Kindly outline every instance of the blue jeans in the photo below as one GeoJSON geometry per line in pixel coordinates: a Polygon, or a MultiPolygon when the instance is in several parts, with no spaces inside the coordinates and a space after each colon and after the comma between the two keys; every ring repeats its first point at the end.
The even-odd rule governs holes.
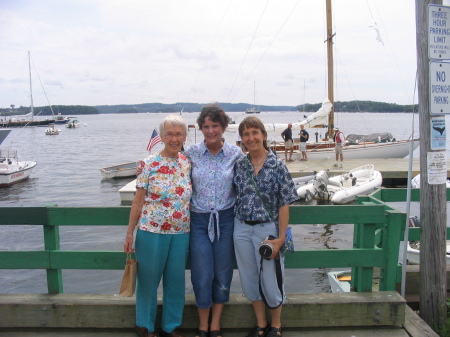
{"type": "Polygon", "coordinates": [[[157,289],[162,277],[163,280],[163,309],[161,327],[164,331],[170,333],[182,324],[183,313],[185,300],[185,270],[188,252],[189,238],[189,233],[181,234],[161,234],[153,233],[141,230],[137,230],[135,244],[136,254],[138,262],[138,266],[136,296],[136,326],[147,328],[149,332],[155,331],[155,324],[157,309],[157,289]]]}
{"type": "MultiPolygon", "coordinates": [[[[203,309],[209,308],[214,304],[222,304],[229,301],[230,287],[233,274],[234,255],[233,238],[233,230],[234,224],[233,207],[219,212],[219,222],[220,236],[218,239],[216,230],[214,241],[212,243],[208,235],[208,225],[210,217],[210,213],[201,213],[191,212],[190,253],[191,275],[191,279],[196,299],[196,304],[198,308],[203,309]]],[[[217,226],[216,218],[213,225],[217,226]]]]}

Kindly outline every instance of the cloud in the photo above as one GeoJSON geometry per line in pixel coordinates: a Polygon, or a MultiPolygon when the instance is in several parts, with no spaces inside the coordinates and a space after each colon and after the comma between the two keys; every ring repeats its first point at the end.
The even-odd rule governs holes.
{"type": "MultiPolygon", "coordinates": [[[[289,0],[272,2],[231,0],[227,2],[204,0],[183,1],[179,0],[156,1],[134,0],[69,0],[62,2],[47,0],[20,0],[0,3],[0,44],[2,51],[0,62],[0,101],[17,100],[16,105],[28,105],[27,50],[31,51],[34,64],[46,86],[58,88],[49,99],[60,104],[136,104],[155,101],[170,103],[186,100],[193,102],[227,101],[253,103],[253,82],[255,81],[260,105],[297,105],[302,103],[304,86],[309,103],[322,102],[326,93],[326,58],[324,1],[289,0]],[[14,91],[14,99],[8,93],[14,91]]],[[[415,4],[409,0],[390,1],[386,0],[368,1],[349,0],[345,2],[333,2],[335,41],[336,97],[342,100],[367,99],[409,104],[414,82],[416,62],[415,52],[415,4]],[[373,31],[368,27],[374,20],[377,24],[385,46],[376,41],[373,31]]]]}

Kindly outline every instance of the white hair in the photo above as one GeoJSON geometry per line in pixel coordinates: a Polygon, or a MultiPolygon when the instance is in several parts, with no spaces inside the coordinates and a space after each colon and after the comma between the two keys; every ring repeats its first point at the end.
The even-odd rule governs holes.
{"type": "Polygon", "coordinates": [[[165,127],[166,125],[179,126],[183,128],[185,135],[187,135],[187,126],[184,120],[181,116],[173,114],[166,116],[160,124],[159,128],[159,132],[161,136],[163,136],[165,131],[165,127]]]}

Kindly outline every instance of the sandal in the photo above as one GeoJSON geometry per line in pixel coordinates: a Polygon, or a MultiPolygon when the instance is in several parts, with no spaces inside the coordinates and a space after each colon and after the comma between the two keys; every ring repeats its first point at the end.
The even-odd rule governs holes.
{"type": "Polygon", "coordinates": [[[223,337],[223,335],[221,331],[219,330],[213,330],[215,331],[210,331],[209,337],[223,337]]]}
{"type": "Polygon", "coordinates": [[[265,328],[261,328],[258,326],[252,329],[248,335],[245,336],[248,337],[266,337],[269,329],[269,325],[268,324],[265,328]],[[259,333],[262,332],[262,334],[259,333]]]}
{"type": "Polygon", "coordinates": [[[208,335],[207,331],[202,330],[198,330],[195,336],[196,337],[208,337],[208,335]]]}
{"type": "Polygon", "coordinates": [[[277,337],[282,336],[282,329],[281,327],[279,328],[272,327],[266,336],[267,337],[277,337]]]}

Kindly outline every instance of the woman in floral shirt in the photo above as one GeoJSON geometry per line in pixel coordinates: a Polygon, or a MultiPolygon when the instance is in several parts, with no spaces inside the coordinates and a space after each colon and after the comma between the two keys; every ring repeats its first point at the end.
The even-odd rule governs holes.
{"type": "Polygon", "coordinates": [[[186,154],[192,163],[192,173],[193,193],[191,203],[191,230],[190,247],[191,279],[196,299],[200,324],[196,337],[207,337],[209,329],[209,337],[221,337],[220,320],[224,304],[229,301],[230,288],[233,272],[234,257],[233,240],[233,211],[236,195],[233,185],[234,164],[243,154],[241,149],[235,145],[227,143],[223,138],[223,134],[229,123],[230,119],[219,105],[210,105],[202,108],[201,112],[197,120],[198,125],[204,136],[204,141],[191,146],[186,150],[186,154]],[[209,325],[210,312],[211,320],[209,325]]]}
{"type": "Polygon", "coordinates": [[[160,135],[165,146],[163,150],[144,159],[144,166],[142,172],[137,178],[136,193],[131,208],[127,233],[123,251],[130,253],[134,252],[133,245],[133,232],[137,226],[135,244],[138,267],[136,297],[136,329],[141,337],[156,337],[155,324],[157,305],[157,291],[159,283],[163,278],[163,309],[160,336],[183,337],[182,333],[175,329],[182,324],[182,320],[185,297],[185,270],[189,244],[190,222],[190,214],[189,205],[192,192],[192,187],[190,178],[191,164],[187,157],[179,152],[187,137],[187,128],[182,118],[176,115],[168,115],[160,125],[160,135]]]}

